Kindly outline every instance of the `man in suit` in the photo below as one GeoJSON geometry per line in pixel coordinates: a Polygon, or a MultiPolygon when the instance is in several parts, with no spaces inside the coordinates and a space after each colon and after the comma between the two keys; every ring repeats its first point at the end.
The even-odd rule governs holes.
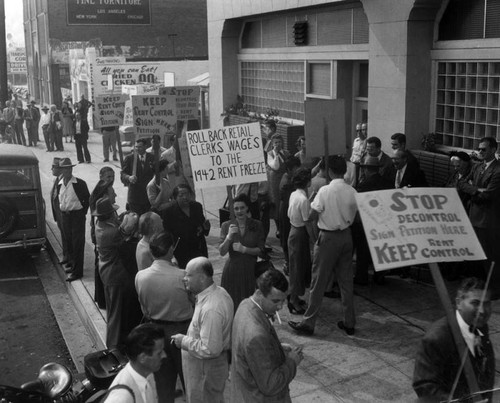
{"type": "Polygon", "coordinates": [[[23,116],[25,123],[28,136],[28,146],[37,146],[38,139],[38,135],[37,131],[38,127],[38,123],[37,121],[39,114],[37,115],[36,109],[34,106],[35,101],[31,101],[31,103],[27,105],[23,112],[23,116]]]}
{"type": "MultiPolygon", "coordinates": [[[[474,165],[469,174],[458,181],[457,187],[460,192],[465,194],[470,198],[469,217],[479,240],[487,257],[487,266],[493,261],[497,262],[497,267],[500,260],[500,253],[496,239],[500,229],[500,162],[496,159],[495,154],[497,150],[497,141],[492,137],[481,138],[478,150],[481,163],[474,165]]],[[[495,289],[493,299],[500,293],[500,276],[493,270],[494,275],[492,279],[492,284],[495,289]]]]}
{"type": "Polygon", "coordinates": [[[242,301],[236,312],[232,329],[231,402],[260,402],[269,401],[290,402],[289,383],[295,378],[297,367],[303,358],[302,348],[282,345],[269,318],[273,320],[277,311],[281,309],[286,297],[288,283],[284,275],[279,271],[272,269],[263,273],[257,280],[257,289],[251,297],[242,301]]]}
{"type": "Polygon", "coordinates": [[[157,388],[153,374],[159,370],[163,360],[166,356],[164,350],[164,333],[161,328],[153,324],[142,324],[133,329],[127,337],[125,343],[125,352],[130,361],[126,365],[117,375],[111,385],[105,400],[106,403],[157,403],[158,399],[157,388]]]}
{"type": "Polygon", "coordinates": [[[146,187],[154,175],[153,165],[154,159],[153,155],[146,153],[146,139],[138,139],[135,146],[136,147],[137,159],[136,172],[133,171],[135,154],[128,155],[124,160],[121,175],[121,180],[124,185],[128,186],[127,209],[136,212],[139,216],[150,210],[151,206],[148,197],[146,187]]]}
{"type": "MultiPolygon", "coordinates": [[[[366,140],[366,151],[363,155],[360,161],[361,164],[364,164],[367,158],[372,157],[377,158],[379,163],[378,168],[379,173],[383,177],[385,181],[393,182],[395,175],[395,171],[392,160],[387,154],[382,151],[381,146],[381,141],[378,137],[372,136],[366,140]]],[[[358,183],[361,183],[364,179],[364,177],[366,170],[361,170],[358,183]]]]}
{"type": "Polygon", "coordinates": [[[409,161],[409,152],[406,150],[400,150],[400,149],[395,152],[393,159],[394,167],[396,168],[396,172],[394,184],[394,188],[413,187],[428,187],[424,172],[414,163],[412,165],[409,161]]]}
{"type": "Polygon", "coordinates": [[[62,226],[66,243],[67,252],[71,267],[65,270],[68,274],[66,281],[70,282],[83,277],[85,236],[85,224],[86,214],[89,207],[89,201],[90,195],[86,183],[82,180],[73,176],[72,171],[74,166],[69,158],[62,158],[59,162],[59,167],[61,175],[61,179],[58,185],[58,197],[62,220],[62,226]]]}
{"type": "Polygon", "coordinates": [[[62,226],[62,220],[59,202],[58,193],[59,190],[58,185],[61,178],[60,174],[59,163],[61,158],[55,157],[52,164],[52,174],[55,178],[51,191],[51,206],[54,219],[58,227],[61,234],[62,247],[63,253],[63,258],[59,262],[60,264],[69,265],[69,258],[67,252],[66,242],[62,226]]]}
{"type": "MultiPolygon", "coordinates": [[[[456,319],[462,336],[467,347],[467,353],[471,362],[480,390],[488,390],[493,388],[495,377],[495,361],[494,352],[488,334],[488,322],[491,312],[490,295],[487,291],[483,300],[485,285],[483,281],[476,278],[470,278],[464,280],[458,290],[456,300],[456,319]]],[[[413,387],[417,395],[425,401],[448,401],[456,377],[461,366],[461,356],[454,341],[449,323],[445,317],[432,324],[422,340],[416,356],[413,378],[413,387]]],[[[451,397],[455,399],[465,397],[470,393],[466,379],[462,370],[454,392],[451,397]]],[[[484,393],[483,398],[491,398],[491,393],[484,393]]]]}
{"type": "Polygon", "coordinates": [[[62,121],[61,112],[57,108],[55,104],[50,105],[50,121],[48,129],[49,138],[49,142],[52,150],[60,151],[64,151],[62,140],[62,121]]]}

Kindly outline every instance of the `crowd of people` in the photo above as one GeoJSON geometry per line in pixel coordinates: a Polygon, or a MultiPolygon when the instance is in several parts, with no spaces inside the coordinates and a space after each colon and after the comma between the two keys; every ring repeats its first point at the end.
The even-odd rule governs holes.
{"type": "MultiPolygon", "coordinates": [[[[233,186],[232,218],[221,225],[219,251],[221,256],[227,256],[222,273],[221,286],[215,285],[205,238],[212,228],[187,181],[175,173],[178,168],[172,139],[161,153],[159,171],[155,174],[153,157],[144,138],[135,143],[136,154],[125,157],[120,175],[121,182],[128,188],[126,211],[118,215],[115,202],[114,171],[108,167],[102,168],[96,188],[90,194],[84,182],[72,175],[73,164],[69,158],[54,159],[53,173],[56,177],[52,193],[53,213],[63,235],[63,259],[70,282],[83,276],[82,240],[76,232],[85,224],[86,210],[91,209],[92,240],[95,245],[95,300],[107,313],[107,348],[126,348],[140,321],[156,325],[162,335],[160,368],[148,373],[138,372],[132,359],[129,371],[135,380],[135,371],[147,378],[154,372],[154,390],[161,402],[172,402],[176,394],[176,381],[179,377],[189,402],[207,401],[202,397],[211,396],[210,401],[221,401],[231,361],[231,401],[265,401],[264,396],[273,396],[276,401],[289,401],[288,387],[302,358],[300,349],[280,344],[270,320],[285,302],[291,314],[302,315],[302,319],[290,321],[289,326],[299,334],[312,335],[326,295],[339,297],[344,316],[336,324],[348,337],[356,333],[354,284],[368,284],[373,266],[355,201],[356,192],[427,186],[427,181],[417,159],[406,147],[406,136],[398,132],[391,137],[392,157],[383,152],[380,138],[367,135],[367,124],[361,124],[350,161],[339,155],[317,160],[308,158],[304,137],[298,140],[296,153],[284,150],[282,137],[277,135],[275,122],[269,121],[263,125],[263,141],[268,181],[233,186]],[[256,276],[257,263],[273,260],[267,242],[273,218],[286,262],[282,272],[271,267],[256,276]]],[[[496,261],[499,254],[492,241],[499,224],[500,163],[495,156],[497,145],[492,137],[480,139],[478,162],[474,164],[466,153],[451,156],[456,170],[445,185],[456,187],[489,260],[496,261]]],[[[155,342],[144,351],[147,358],[157,350],[155,342]]],[[[384,283],[383,275],[374,272],[373,282],[384,283]]],[[[109,395],[126,395],[130,391],[118,389],[109,395]]],[[[486,271],[478,271],[479,276],[486,277],[486,271]]],[[[138,388],[147,402],[144,389],[138,388]]]]}

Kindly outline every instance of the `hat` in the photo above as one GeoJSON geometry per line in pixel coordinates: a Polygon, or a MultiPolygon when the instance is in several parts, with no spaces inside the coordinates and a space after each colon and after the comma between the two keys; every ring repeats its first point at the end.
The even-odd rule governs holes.
{"type": "Polygon", "coordinates": [[[45,110],[49,110],[49,107],[46,105],[45,105],[40,109],[45,110]]]}
{"type": "Polygon", "coordinates": [[[35,100],[31,100],[30,103],[32,104],[36,104],[36,101],[35,100]]]}
{"type": "Polygon", "coordinates": [[[469,162],[471,159],[470,154],[469,156],[466,152],[460,151],[456,152],[451,152],[452,158],[455,157],[456,157],[461,160],[467,162],[469,162]]]}
{"type": "Polygon", "coordinates": [[[137,232],[138,228],[139,217],[137,213],[130,211],[126,213],[125,213],[122,218],[122,222],[120,226],[121,233],[125,236],[126,240],[130,238],[137,232]]]}
{"type": "Polygon", "coordinates": [[[61,159],[62,158],[56,157],[54,157],[52,165],[53,169],[55,167],[59,167],[59,163],[61,159]]]}
{"type": "Polygon", "coordinates": [[[74,163],[73,165],[70,158],[61,158],[59,161],[59,168],[63,168],[74,167],[75,165],[74,163]]]}
{"type": "Polygon", "coordinates": [[[372,166],[373,167],[379,167],[380,165],[379,159],[377,157],[367,156],[364,161],[363,160],[360,164],[361,167],[367,166],[366,167],[372,166]]]}
{"type": "Polygon", "coordinates": [[[112,204],[109,198],[107,197],[103,197],[99,199],[98,199],[96,203],[95,209],[92,211],[92,215],[95,216],[103,216],[111,214],[119,208],[119,206],[115,204],[112,204]]]}

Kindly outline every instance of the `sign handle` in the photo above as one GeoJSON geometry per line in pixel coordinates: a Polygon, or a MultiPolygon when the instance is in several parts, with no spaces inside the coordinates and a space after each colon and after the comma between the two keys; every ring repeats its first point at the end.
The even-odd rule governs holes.
{"type": "Polygon", "coordinates": [[[119,153],[120,165],[123,166],[123,153],[121,141],[119,128],[117,128],[115,129],[116,133],[116,137],[118,152],[119,153]]]}
{"type": "Polygon", "coordinates": [[[154,136],[152,139],[152,143],[154,159],[154,163],[155,181],[158,186],[160,185],[161,178],[160,177],[159,166],[160,152],[159,154],[160,148],[160,140],[159,138],[154,136]]]}
{"type": "Polygon", "coordinates": [[[234,219],[233,200],[232,187],[233,186],[230,185],[226,186],[228,203],[228,207],[230,215],[230,220],[234,219]]]}
{"type": "MultiPolygon", "coordinates": [[[[451,329],[453,338],[458,352],[462,352],[461,358],[464,362],[464,371],[469,390],[471,394],[479,392],[479,387],[477,381],[468,353],[468,348],[462,336],[456,317],[455,310],[453,307],[447,290],[439,268],[436,263],[429,263],[430,269],[437,291],[446,314],[447,319],[451,329]]],[[[474,402],[480,400],[480,396],[472,398],[474,402]]]]}
{"type": "Polygon", "coordinates": [[[134,140],[133,148],[134,156],[133,166],[132,173],[133,176],[136,176],[137,170],[138,157],[137,152],[135,145],[139,137],[136,133],[134,140]]]}

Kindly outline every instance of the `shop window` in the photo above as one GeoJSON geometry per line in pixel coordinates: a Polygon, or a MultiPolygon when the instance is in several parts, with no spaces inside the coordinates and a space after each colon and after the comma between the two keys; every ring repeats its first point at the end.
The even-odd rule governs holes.
{"type": "Polygon", "coordinates": [[[500,61],[456,61],[452,62],[438,62],[435,114],[435,132],[437,136],[436,142],[446,146],[469,149],[477,148],[480,138],[490,135],[500,141],[500,104],[499,100],[500,90],[500,61]]]}
{"type": "Polygon", "coordinates": [[[307,96],[314,96],[331,97],[332,71],[331,62],[324,63],[314,62],[310,62],[307,66],[307,96]]]}
{"type": "Polygon", "coordinates": [[[266,61],[261,61],[257,62],[242,62],[240,71],[241,83],[241,94],[247,107],[250,111],[262,113],[270,109],[278,110],[280,116],[300,120],[304,120],[304,62],[288,62],[266,61]]]}
{"type": "Polygon", "coordinates": [[[360,63],[359,66],[359,74],[357,94],[356,95],[357,97],[368,98],[368,63],[360,63]]]}

